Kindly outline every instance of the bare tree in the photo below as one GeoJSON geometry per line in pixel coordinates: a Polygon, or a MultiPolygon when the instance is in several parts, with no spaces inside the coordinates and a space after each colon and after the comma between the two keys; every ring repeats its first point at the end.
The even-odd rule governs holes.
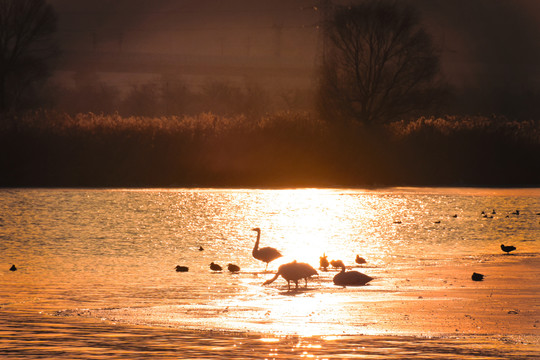
{"type": "Polygon", "coordinates": [[[422,27],[419,18],[413,8],[396,1],[378,1],[368,0],[349,7],[338,7],[326,28],[327,44],[320,75],[320,103],[322,113],[327,116],[354,119],[368,125],[389,121],[425,109],[434,103],[442,91],[438,77],[439,71],[439,57],[430,37],[422,27]]]}
{"type": "Polygon", "coordinates": [[[24,95],[34,86],[37,81],[45,77],[47,73],[47,58],[53,54],[54,48],[51,39],[56,27],[56,17],[52,8],[45,0],[0,0],[0,112],[19,107],[23,100],[24,95]]]}

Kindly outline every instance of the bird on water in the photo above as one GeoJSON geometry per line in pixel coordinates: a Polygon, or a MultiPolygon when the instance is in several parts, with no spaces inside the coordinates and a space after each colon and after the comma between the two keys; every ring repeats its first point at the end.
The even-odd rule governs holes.
{"type": "Polygon", "coordinates": [[[228,265],[228,269],[229,271],[235,273],[233,272],[238,272],[240,271],[240,267],[237,265],[229,263],[228,265]]]}
{"type": "Polygon", "coordinates": [[[345,266],[342,266],[341,271],[333,277],[333,281],[335,285],[344,286],[362,286],[374,279],[367,275],[357,271],[345,271],[345,266]]]}
{"type": "Polygon", "coordinates": [[[176,268],[175,268],[177,272],[188,272],[189,270],[190,269],[186,266],[183,266],[177,265],[176,268]]]}
{"type": "Polygon", "coordinates": [[[320,267],[323,271],[327,271],[328,266],[330,265],[325,254],[324,253],[322,257],[320,257],[320,267]]]}
{"type": "Polygon", "coordinates": [[[222,271],[222,267],[220,265],[216,264],[213,261],[210,265],[210,269],[214,271],[222,271]]]}
{"type": "Polygon", "coordinates": [[[17,269],[15,265],[12,265],[10,269],[8,270],[13,271],[17,271],[17,269]]]}
{"type": "Polygon", "coordinates": [[[267,268],[269,263],[270,262],[282,256],[282,255],[277,249],[270,247],[265,247],[259,248],[260,237],[261,233],[261,228],[255,228],[251,230],[257,232],[257,238],[252,252],[253,258],[257,259],[266,263],[265,272],[267,268]]]}
{"type": "Polygon", "coordinates": [[[305,279],[306,285],[307,288],[307,279],[314,275],[318,275],[318,272],[310,265],[306,263],[299,263],[295,261],[279,266],[278,271],[274,277],[270,279],[263,283],[264,286],[273,282],[281,275],[287,282],[288,286],[288,290],[290,290],[290,281],[294,281],[297,290],[298,286],[298,281],[301,279],[305,279]]]}
{"type": "Polygon", "coordinates": [[[342,260],[331,260],[330,262],[333,268],[344,268],[345,266],[342,260]]]}
{"type": "Polygon", "coordinates": [[[514,246],[506,246],[503,244],[501,244],[501,247],[502,251],[506,252],[508,254],[512,251],[516,250],[516,247],[514,246]]]}
{"type": "Polygon", "coordinates": [[[361,257],[358,255],[356,255],[355,263],[356,262],[358,264],[365,264],[366,262],[366,260],[362,257],[361,257]]]}

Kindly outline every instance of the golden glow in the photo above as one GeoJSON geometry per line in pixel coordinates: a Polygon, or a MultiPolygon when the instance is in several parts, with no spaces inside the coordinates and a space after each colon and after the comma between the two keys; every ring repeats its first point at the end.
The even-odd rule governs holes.
{"type": "MultiPolygon", "coordinates": [[[[524,297],[507,291],[508,287],[526,286],[521,294],[537,293],[538,260],[526,254],[538,253],[537,230],[537,198],[498,196],[476,197],[459,192],[454,196],[444,193],[431,195],[426,191],[416,194],[411,190],[366,191],[350,190],[206,190],[167,191],[55,191],[32,190],[28,193],[40,203],[20,200],[15,191],[6,191],[1,231],[4,238],[5,260],[0,294],[8,308],[38,309],[49,312],[77,308],[68,313],[111,321],[200,330],[227,330],[269,334],[269,339],[290,335],[323,336],[329,341],[338,335],[417,334],[479,333],[532,334],[536,329],[526,316],[507,316],[514,309],[536,315],[524,297]],[[357,253],[369,262],[356,269],[375,278],[367,287],[336,287],[332,280],[337,270],[323,271],[309,280],[307,289],[301,279],[298,290],[287,291],[287,282],[280,278],[266,287],[262,284],[272,277],[281,262],[294,260],[307,262],[317,269],[323,253],[352,267],[357,253]],[[261,245],[278,248],[285,255],[264,269],[265,264],[253,258],[251,252],[255,239],[254,227],[262,228],[261,245]],[[210,272],[208,265],[212,260],[225,267],[229,262],[238,264],[243,270],[236,274],[210,272]],[[500,242],[519,244],[520,256],[507,256],[500,251],[500,242]],[[489,282],[474,283],[469,279],[473,270],[488,274],[489,282]],[[495,219],[483,219],[479,211],[497,209],[495,219]],[[474,315],[468,312],[476,298],[492,305],[475,307],[474,315]],[[189,273],[178,273],[173,269],[176,264],[189,266],[189,273]],[[520,302],[501,312],[500,302],[513,303],[520,302]],[[15,273],[7,272],[12,260],[20,270],[15,273]],[[523,211],[521,216],[506,216],[517,209],[523,211]],[[522,281],[508,276],[509,267],[522,281]],[[482,319],[489,319],[490,329],[482,319]]],[[[302,339],[300,351],[309,350],[310,341],[302,339]]],[[[268,347],[274,348],[273,341],[266,340],[268,347]]]]}
{"type": "Polygon", "coordinates": [[[358,197],[342,196],[335,190],[305,189],[301,190],[285,190],[274,193],[273,199],[269,204],[274,214],[272,221],[270,233],[283,237],[278,240],[285,256],[277,262],[282,263],[294,260],[310,263],[314,267],[319,267],[319,257],[326,253],[329,260],[336,259],[341,259],[350,265],[354,260],[355,252],[359,251],[362,243],[358,241],[359,247],[352,249],[342,244],[349,244],[351,235],[361,237],[375,217],[374,209],[375,205],[366,202],[367,198],[358,197]],[[356,221],[349,221],[352,214],[356,217],[356,221]]]}
{"type": "Polygon", "coordinates": [[[280,339],[278,338],[263,338],[259,339],[259,341],[267,343],[275,343],[280,341],[280,339]]]}
{"type": "Polygon", "coordinates": [[[276,208],[284,209],[276,219],[277,225],[284,230],[292,246],[288,248],[286,252],[288,257],[301,261],[312,262],[317,260],[320,255],[327,250],[327,247],[330,237],[335,236],[334,229],[336,227],[335,220],[337,214],[343,206],[337,202],[337,198],[328,196],[328,194],[320,190],[310,190],[298,191],[286,192],[276,200],[276,208]]]}

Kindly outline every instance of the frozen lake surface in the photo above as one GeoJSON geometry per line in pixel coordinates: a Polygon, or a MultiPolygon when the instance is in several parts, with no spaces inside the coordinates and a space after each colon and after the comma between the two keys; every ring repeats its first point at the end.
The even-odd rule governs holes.
{"type": "MultiPolygon", "coordinates": [[[[316,336],[319,340],[355,336],[397,336],[489,339],[499,344],[524,344],[518,351],[538,350],[539,322],[538,289],[540,243],[540,189],[391,188],[378,190],[336,189],[247,190],[195,189],[0,189],[0,300],[4,330],[9,319],[31,313],[73,320],[79,318],[109,322],[118,326],[148,326],[157,329],[220,333],[265,334],[268,339],[292,336],[303,338],[316,336]],[[321,271],[297,290],[289,291],[282,277],[266,287],[261,285],[273,275],[280,264],[295,260],[309,263],[317,269],[323,252],[331,259],[342,259],[347,267],[376,278],[366,286],[345,288],[333,285],[332,279],[338,270],[321,271]],[[262,228],[261,246],[273,246],[285,255],[271,263],[266,272],[264,263],[253,258],[251,253],[256,237],[253,227],[262,228]],[[502,243],[516,246],[517,250],[508,256],[499,249],[502,243]],[[473,272],[486,274],[484,282],[473,282],[470,277],[473,272]],[[238,264],[242,271],[234,274],[225,270],[228,263],[238,264]],[[225,271],[213,273],[209,267],[211,261],[220,264],[225,271]],[[357,254],[365,258],[367,264],[357,265],[354,261],[357,254]],[[189,266],[189,272],[175,272],[175,265],[189,266]],[[8,271],[16,263],[17,272],[8,271]]],[[[14,337],[7,348],[21,340],[14,337]]]]}

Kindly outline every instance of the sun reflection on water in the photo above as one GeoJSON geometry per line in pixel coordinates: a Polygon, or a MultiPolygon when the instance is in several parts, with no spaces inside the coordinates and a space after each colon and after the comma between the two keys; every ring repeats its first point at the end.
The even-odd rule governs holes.
{"type": "Polygon", "coordinates": [[[278,237],[279,244],[286,256],[275,263],[288,262],[294,260],[306,262],[318,267],[320,255],[326,254],[329,260],[336,259],[341,259],[348,265],[354,264],[354,257],[358,253],[365,257],[364,253],[375,254],[383,247],[380,243],[386,239],[382,231],[388,220],[380,218],[377,210],[388,206],[388,199],[377,199],[370,196],[351,196],[347,193],[334,190],[306,189],[304,190],[284,190],[273,193],[273,197],[266,204],[273,215],[267,229],[263,229],[263,236],[268,236],[269,232],[278,237]]]}
{"type": "MultiPolygon", "coordinates": [[[[473,286],[486,286],[490,283],[472,284],[469,273],[477,268],[538,253],[538,196],[532,199],[499,197],[479,198],[458,193],[452,196],[408,192],[328,189],[270,190],[199,190],[151,191],[32,191],[40,206],[20,205],[17,197],[4,202],[2,233],[5,259],[14,259],[21,271],[3,277],[22,286],[23,292],[5,286],[4,294],[27,301],[31,294],[36,304],[53,308],[86,308],[98,318],[142,324],[153,324],[192,329],[259,331],[277,336],[294,334],[306,337],[314,335],[377,334],[392,326],[385,318],[406,325],[413,323],[398,312],[388,310],[384,304],[405,302],[429,325],[432,314],[416,307],[427,302],[417,296],[405,299],[410,291],[468,290],[473,286]],[[300,289],[288,291],[286,282],[281,278],[267,286],[261,285],[273,276],[281,263],[297,260],[319,267],[319,257],[325,253],[329,260],[342,259],[346,265],[376,278],[367,287],[339,288],[331,281],[337,270],[322,271],[305,285],[300,281],[300,289]],[[251,252],[256,236],[253,227],[262,228],[261,246],[273,246],[285,255],[270,264],[266,272],[264,263],[252,257],[251,252]],[[242,270],[234,275],[227,271],[212,273],[207,265],[214,260],[226,268],[228,262],[239,264],[242,270]],[[500,254],[500,242],[518,242],[520,254],[516,257],[500,254]],[[482,219],[479,211],[497,208],[495,219],[482,219]],[[189,266],[189,272],[177,273],[173,269],[176,264],[189,266]],[[357,266],[354,261],[357,254],[365,258],[368,264],[357,266]],[[523,211],[519,217],[505,216],[518,208],[523,211]]],[[[490,280],[497,278],[490,268],[490,280]]]]}
{"type": "Polygon", "coordinates": [[[337,214],[341,211],[342,205],[337,203],[336,199],[325,195],[325,193],[318,190],[306,190],[302,191],[285,191],[274,198],[272,202],[272,207],[280,210],[273,219],[273,226],[287,237],[282,240],[287,247],[285,252],[289,258],[296,259],[300,261],[309,261],[313,262],[322,253],[332,237],[335,236],[337,224],[336,218],[337,214]]]}

